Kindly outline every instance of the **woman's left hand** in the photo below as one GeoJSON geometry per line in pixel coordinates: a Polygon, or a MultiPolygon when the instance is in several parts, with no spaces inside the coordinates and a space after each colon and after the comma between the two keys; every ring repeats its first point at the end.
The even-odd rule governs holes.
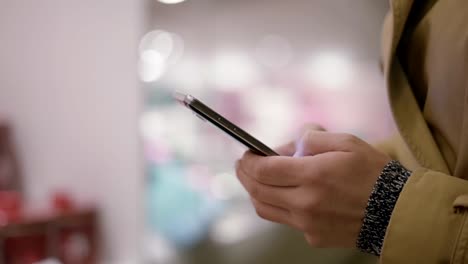
{"type": "Polygon", "coordinates": [[[362,224],[366,206],[374,185],[385,165],[391,160],[389,156],[377,150],[365,142],[354,136],[346,134],[337,134],[310,129],[303,134],[298,144],[290,144],[278,150],[283,156],[260,157],[248,151],[236,164],[236,172],[240,181],[250,195],[253,204],[259,216],[270,221],[289,225],[303,232],[309,244],[316,247],[354,247],[362,224]]]}

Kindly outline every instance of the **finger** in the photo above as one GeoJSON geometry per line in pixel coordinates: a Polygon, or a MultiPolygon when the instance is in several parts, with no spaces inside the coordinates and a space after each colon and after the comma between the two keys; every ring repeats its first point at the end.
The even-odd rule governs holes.
{"type": "Polygon", "coordinates": [[[291,222],[291,219],[290,212],[282,208],[278,207],[265,203],[264,203],[253,198],[251,198],[251,200],[253,204],[258,215],[263,219],[282,224],[291,225],[290,220],[291,222]]]}
{"type": "Polygon", "coordinates": [[[315,123],[307,123],[301,127],[301,132],[300,136],[304,133],[310,130],[317,131],[326,131],[326,129],[320,125],[315,123]]]}
{"type": "Polygon", "coordinates": [[[248,151],[244,155],[239,162],[240,165],[247,174],[260,183],[268,185],[286,187],[300,186],[304,171],[304,161],[301,160],[283,156],[276,156],[262,157],[254,154],[248,151]]]}
{"type": "Polygon", "coordinates": [[[296,148],[296,152],[294,155],[295,157],[302,156],[309,156],[323,153],[328,152],[348,152],[353,150],[357,144],[359,144],[361,140],[351,135],[345,134],[341,134],[310,130],[305,133],[297,143],[296,148]]]}
{"type": "Polygon", "coordinates": [[[293,141],[292,141],[288,143],[279,147],[275,148],[275,151],[282,156],[291,156],[295,153],[296,149],[296,143],[293,141]]]}
{"type": "Polygon", "coordinates": [[[306,240],[309,245],[315,248],[321,248],[323,246],[319,236],[315,235],[307,234],[307,232],[304,236],[306,240]]]}
{"type": "Polygon", "coordinates": [[[286,187],[279,187],[268,185],[263,184],[254,180],[254,179],[250,177],[242,170],[241,166],[236,167],[236,173],[241,183],[250,195],[253,198],[259,201],[282,208],[287,209],[293,198],[294,200],[294,196],[292,193],[292,188],[286,187]]]}
{"type": "MultiPolygon", "coordinates": [[[[297,141],[299,140],[295,140],[288,143],[279,147],[275,148],[275,151],[279,154],[283,156],[293,156],[296,151],[297,141]]],[[[310,130],[322,131],[326,131],[321,125],[313,123],[308,123],[301,127],[300,132],[295,138],[296,138],[300,139],[304,133],[310,130]]]]}
{"type": "Polygon", "coordinates": [[[302,139],[306,133],[307,134],[310,131],[326,131],[321,125],[314,123],[307,123],[301,127],[300,132],[296,137],[295,144],[295,148],[296,150],[292,157],[301,157],[309,155],[311,155],[310,153],[306,153],[304,147],[302,143],[302,139]]]}

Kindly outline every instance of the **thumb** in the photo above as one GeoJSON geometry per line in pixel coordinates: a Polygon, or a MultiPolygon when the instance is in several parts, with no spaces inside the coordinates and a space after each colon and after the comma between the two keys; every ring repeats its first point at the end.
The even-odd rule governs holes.
{"type": "Polygon", "coordinates": [[[308,155],[312,155],[310,153],[306,153],[304,150],[304,146],[302,142],[303,140],[304,135],[312,131],[325,131],[327,130],[320,125],[316,123],[305,123],[307,124],[303,125],[296,136],[297,140],[293,143],[295,143],[295,152],[292,157],[299,157],[308,155]]]}
{"type": "Polygon", "coordinates": [[[308,130],[296,142],[296,151],[293,157],[311,156],[328,152],[335,152],[339,151],[344,152],[350,151],[360,140],[352,135],[332,133],[321,131],[312,130],[308,130]]]}
{"type": "Polygon", "coordinates": [[[321,125],[317,123],[307,123],[303,125],[300,130],[300,133],[303,134],[308,131],[310,130],[319,131],[326,131],[326,129],[321,125]]]}

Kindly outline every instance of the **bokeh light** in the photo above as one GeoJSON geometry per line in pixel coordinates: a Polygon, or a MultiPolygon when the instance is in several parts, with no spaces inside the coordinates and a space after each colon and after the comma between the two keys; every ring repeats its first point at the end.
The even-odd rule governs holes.
{"type": "Polygon", "coordinates": [[[177,63],[182,56],[184,51],[184,43],[181,37],[176,34],[161,30],[154,30],[144,35],[139,44],[140,59],[139,64],[139,71],[140,79],[144,82],[154,82],[159,80],[165,73],[168,67],[177,63]]]}
{"type": "Polygon", "coordinates": [[[148,33],[141,39],[139,49],[141,54],[148,50],[153,50],[159,52],[163,56],[164,60],[167,60],[171,54],[173,50],[174,45],[174,41],[171,33],[164,31],[160,30],[156,30],[148,33]]]}
{"type": "Polygon", "coordinates": [[[158,80],[164,73],[166,69],[166,65],[165,64],[163,55],[157,51],[153,50],[146,50],[140,55],[139,67],[139,71],[140,79],[144,82],[153,82],[158,80]]]}
{"type": "Polygon", "coordinates": [[[184,2],[186,0],[157,0],[160,2],[166,4],[175,4],[184,2]]]}
{"type": "Polygon", "coordinates": [[[349,82],[351,81],[352,73],[352,67],[349,58],[342,54],[337,52],[323,52],[311,58],[306,67],[306,75],[312,83],[318,85],[318,87],[324,89],[337,90],[350,88],[349,82]]]}
{"type": "Polygon", "coordinates": [[[250,115],[251,121],[247,127],[250,132],[258,137],[264,142],[268,144],[278,144],[278,142],[283,142],[291,139],[287,138],[289,129],[294,130],[296,118],[300,115],[300,110],[295,96],[286,89],[281,87],[267,86],[255,86],[245,96],[243,106],[251,116],[250,115]],[[273,133],[270,131],[284,131],[281,133],[273,133]]]}
{"type": "Polygon", "coordinates": [[[265,66],[269,68],[276,69],[282,68],[286,66],[291,62],[293,55],[293,50],[288,40],[278,35],[267,35],[262,38],[257,45],[255,54],[260,63],[265,66]]]}
{"type": "Polygon", "coordinates": [[[189,93],[194,93],[196,94],[200,92],[205,88],[206,72],[206,68],[197,58],[191,57],[184,57],[177,65],[176,67],[171,68],[167,75],[167,80],[170,85],[179,91],[189,93]]]}
{"type": "Polygon", "coordinates": [[[212,229],[211,236],[212,240],[218,243],[223,244],[234,244],[240,242],[248,237],[256,232],[253,230],[256,226],[253,220],[248,213],[230,212],[232,213],[228,213],[220,219],[215,223],[212,229]]]}
{"type": "Polygon", "coordinates": [[[211,79],[217,87],[218,89],[226,91],[234,91],[240,88],[242,88],[254,82],[258,77],[258,73],[255,64],[247,54],[239,51],[221,51],[216,53],[212,62],[210,74],[211,79]]]}

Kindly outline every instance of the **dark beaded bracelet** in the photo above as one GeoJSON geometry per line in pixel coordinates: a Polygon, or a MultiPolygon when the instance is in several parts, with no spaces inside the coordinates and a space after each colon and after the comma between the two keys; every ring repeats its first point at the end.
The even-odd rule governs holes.
{"type": "Polygon", "coordinates": [[[375,255],[380,256],[385,235],[392,213],[401,192],[407,180],[410,176],[411,172],[405,168],[397,161],[393,160],[386,165],[382,171],[377,181],[369,198],[360,232],[356,244],[357,244],[357,248],[363,252],[375,255]]]}

